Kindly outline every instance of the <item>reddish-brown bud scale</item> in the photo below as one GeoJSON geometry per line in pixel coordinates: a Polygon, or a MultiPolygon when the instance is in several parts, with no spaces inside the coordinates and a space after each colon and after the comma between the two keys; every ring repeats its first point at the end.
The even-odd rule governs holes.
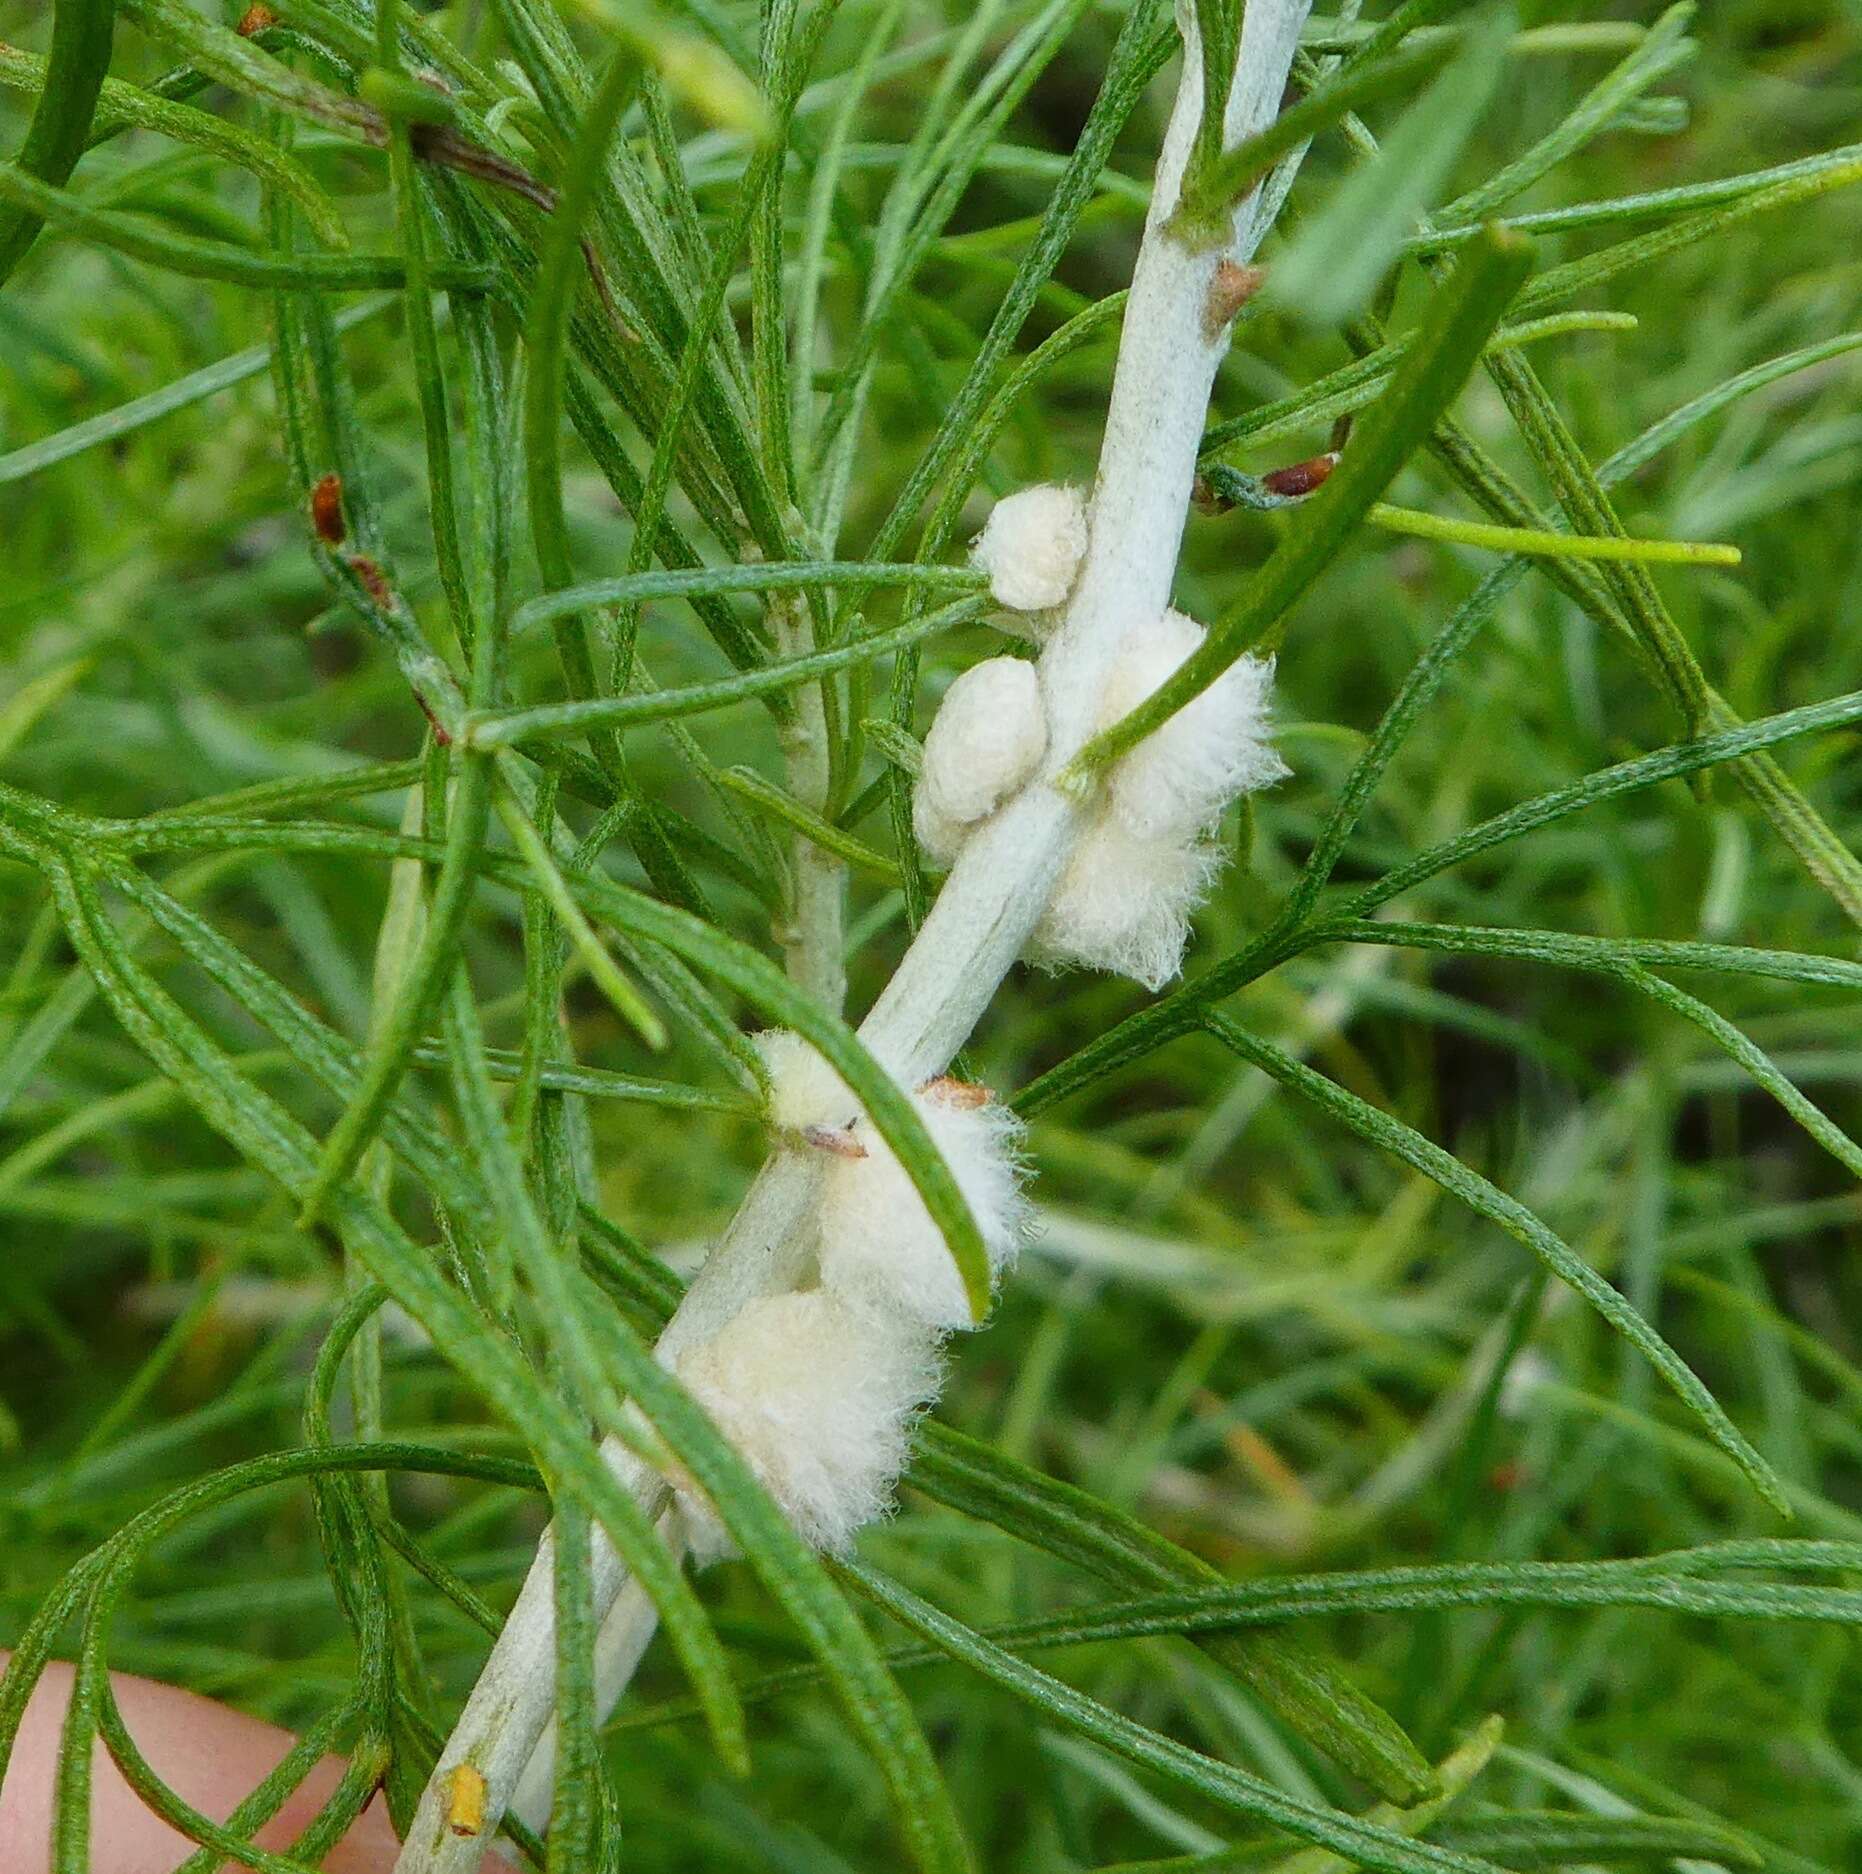
{"type": "Polygon", "coordinates": [[[1263,267],[1244,265],[1225,259],[1216,267],[1205,308],[1205,323],[1210,338],[1214,339],[1230,324],[1240,311],[1259,290],[1266,277],[1263,267]]]}
{"type": "Polygon", "coordinates": [[[252,37],[277,24],[278,16],[271,7],[259,1],[249,7],[238,23],[235,31],[242,37],[252,37]]]}
{"type": "Polygon", "coordinates": [[[921,1090],[925,1096],[949,1107],[968,1110],[978,1109],[988,1104],[992,1096],[987,1086],[964,1082],[951,1076],[940,1076],[925,1083],[921,1090]]]}
{"type": "Polygon", "coordinates": [[[339,474],[331,472],[322,476],[312,488],[309,501],[311,520],[318,539],[328,546],[340,545],[346,536],[346,523],[343,508],[343,483],[339,474]]]}
{"type": "Polygon", "coordinates": [[[415,691],[415,699],[428,721],[436,743],[441,747],[448,747],[452,745],[453,737],[441,721],[425,697],[415,691]]]}
{"type": "Polygon", "coordinates": [[[1272,471],[1262,477],[1261,484],[1266,491],[1277,496],[1296,498],[1311,494],[1324,484],[1336,466],[1337,456],[1328,453],[1272,471]]]}
{"type": "Polygon", "coordinates": [[[392,590],[380,568],[372,558],[356,553],[348,558],[347,564],[374,603],[383,610],[391,610],[394,602],[392,590]]]}

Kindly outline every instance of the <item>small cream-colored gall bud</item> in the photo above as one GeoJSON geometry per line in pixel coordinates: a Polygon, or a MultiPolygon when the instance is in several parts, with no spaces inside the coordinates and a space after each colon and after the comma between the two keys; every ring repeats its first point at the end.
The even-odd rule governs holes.
{"type": "Polygon", "coordinates": [[[845,1128],[860,1114],[861,1104],[837,1072],[804,1038],[790,1030],[770,1030],[754,1035],[753,1042],[765,1065],[769,1079],[767,1112],[770,1123],[782,1131],[806,1136],[811,1130],[845,1128]]]}
{"type": "Polygon", "coordinates": [[[953,865],[974,823],[960,821],[942,813],[937,809],[921,779],[913,790],[913,833],[925,856],[933,866],[946,870],[953,865]]]}
{"type": "Polygon", "coordinates": [[[964,824],[989,815],[1035,773],[1046,751],[1047,729],[1038,673],[1034,663],[1008,655],[983,660],[961,673],[948,688],[927,735],[918,786],[938,815],[964,824]]]}
{"type": "Polygon", "coordinates": [[[1087,547],[1088,531],[1085,504],[1077,489],[1057,484],[1039,484],[1019,491],[996,503],[972,548],[971,561],[989,577],[991,594],[1000,605],[1012,610],[1034,613],[1062,606],[1075,580],[1087,547]]]}

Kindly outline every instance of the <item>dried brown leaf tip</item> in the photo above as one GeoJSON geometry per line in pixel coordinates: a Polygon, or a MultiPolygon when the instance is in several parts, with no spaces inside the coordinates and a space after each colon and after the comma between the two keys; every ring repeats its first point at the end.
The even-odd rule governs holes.
{"type": "Polygon", "coordinates": [[[482,1772],[467,1762],[453,1767],[448,1779],[447,1822],[453,1835],[469,1838],[481,1834],[485,1823],[487,1804],[487,1782],[482,1772]]]}
{"type": "Polygon", "coordinates": [[[318,539],[328,546],[340,545],[346,536],[346,523],[343,508],[343,484],[340,474],[330,472],[322,476],[312,488],[309,501],[310,517],[318,539]]]}
{"type": "Polygon", "coordinates": [[[988,1104],[992,1096],[989,1088],[979,1084],[964,1082],[951,1076],[940,1076],[925,1083],[921,1090],[926,1097],[948,1107],[970,1110],[978,1109],[988,1104]]]}
{"type": "Polygon", "coordinates": [[[259,0],[247,9],[237,24],[236,31],[239,36],[250,38],[278,24],[278,17],[274,10],[259,0]]]}
{"type": "Polygon", "coordinates": [[[1311,494],[1323,485],[1335,468],[1338,458],[1335,453],[1326,453],[1268,473],[1261,478],[1261,485],[1268,492],[1281,497],[1295,498],[1311,494]]]}
{"type": "Polygon", "coordinates": [[[1219,263],[1212,278],[1205,310],[1205,324],[1210,339],[1218,337],[1259,290],[1266,277],[1263,267],[1244,265],[1225,259],[1219,263]]]}

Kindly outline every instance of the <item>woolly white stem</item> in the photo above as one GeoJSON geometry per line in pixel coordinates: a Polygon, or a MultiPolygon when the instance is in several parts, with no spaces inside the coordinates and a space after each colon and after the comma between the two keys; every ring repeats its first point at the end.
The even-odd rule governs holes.
{"type": "MultiPolygon", "coordinates": [[[[1184,11],[1184,61],[1126,311],[1081,574],[1040,665],[1050,731],[1048,755],[1036,780],[969,838],[925,923],[859,1031],[865,1045],[903,1086],[941,1073],[968,1037],[1026,944],[1069,853],[1083,813],[1050,783],[1095,730],[1099,697],[1129,627],[1162,614],[1168,604],[1213,378],[1229,343],[1226,325],[1211,329],[1209,307],[1219,265],[1248,259],[1259,239],[1253,194],[1237,206],[1229,244],[1193,251],[1164,231],[1177,199],[1202,104],[1200,53],[1193,19],[1184,11]]],[[[552,1583],[541,1551],[424,1799],[396,1874],[468,1874],[483,1846],[439,1831],[446,1771],[469,1759],[486,1774],[488,1828],[503,1812],[524,1763],[549,1722],[553,1677],[552,1583]]],[[[809,1251],[799,1226],[813,1199],[818,1171],[803,1155],[783,1151],[767,1163],[662,1337],[663,1355],[713,1336],[750,1298],[794,1288],[806,1276],[809,1251]]],[[[1231,145],[1273,121],[1311,0],[1250,0],[1224,121],[1231,145]]],[[[597,1531],[595,1542],[597,1608],[613,1606],[624,1575],[597,1531]]],[[[617,1472],[632,1467],[641,1501],[657,1505],[661,1484],[624,1451],[609,1447],[617,1472]]],[[[617,1655],[639,1621],[630,1611],[614,1616],[617,1655]]]]}

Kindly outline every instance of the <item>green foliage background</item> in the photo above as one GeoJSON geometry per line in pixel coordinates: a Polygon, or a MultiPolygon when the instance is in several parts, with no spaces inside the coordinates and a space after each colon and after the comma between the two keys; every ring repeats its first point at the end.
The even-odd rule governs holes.
{"type": "MultiPolygon", "coordinates": [[[[1017,972],[979,1033],[970,1065],[1005,1094],[1057,1073],[1029,1103],[1044,1228],[987,1332],[960,1343],[941,1419],[1136,1516],[1239,1580],[1413,1564],[1608,1560],[1738,1537],[1862,1538],[1862,1217],[1853,1176],[1696,1025],[1610,967],[1589,973],[1457,942],[1302,947],[1224,1006],[1235,1019],[1518,1197],[1657,1325],[1783,1481],[1789,1530],[1632,1351],[1490,1220],[1202,1033],[1184,1035],[1076,1091],[1064,1063],[1145,1001],[1113,981],[1017,972]]],[[[252,784],[420,757],[425,728],[401,669],[318,569],[266,371],[70,452],[46,442],[270,338],[268,294],[175,273],[51,231],[0,296],[0,779],[77,814],[137,818],[252,784]]],[[[15,1639],[61,1573],[172,1485],[301,1441],[309,1363],[338,1303],[342,1265],[288,1195],[199,1120],[81,984],[38,873],[9,854],[0,879],[0,1638],[15,1639]],[[29,1044],[61,996],[76,1015],[44,1052],[29,1044]]],[[[1345,1612],[1304,1622],[1433,1757],[1497,1712],[1507,1739],[1455,1815],[1500,1865],[1588,1865],[1623,1845],[1506,1851],[1483,1817],[1548,1810],[1724,1821],[1768,1867],[1840,1870],[1862,1853],[1862,1699],[1844,1626],[1606,1606],[1345,1612]]],[[[1658,591],[1716,687],[1750,721],[1862,689],[1862,355],[1837,350],[1694,426],[1619,490],[1630,533],[1737,543],[1740,567],[1658,569],[1658,591]]],[[[1676,779],[1591,806],[1435,876],[1395,901],[1404,920],[1854,956],[1855,928],[1725,775],[1695,793],[1676,779]]],[[[1552,580],[1529,571],[1423,710],[1343,852],[1331,903],[1489,816],[1686,734],[1633,656],[1552,580]]],[[[1524,352],[1593,462],[1749,366],[1862,328],[1856,194],[1840,189],[1735,223],[1574,299],[1638,323],[1546,337],[1524,352]]],[[[1229,829],[1236,860],[1199,924],[1191,974],[1268,930],[1378,716],[1491,557],[1370,529],[1297,605],[1280,642],[1281,745],[1295,773],[1229,829]]],[[[1087,115],[1123,13],[1085,7],[960,190],[883,332],[834,557],[862,558],[958,389],[1087,115]]],[[[752,1705],[753,1778],[727,1774],[662,1643],[605,1751],[631,1867],[893,1866],[886,1790],[818,1684],[752,1705]]],[[[116,1614],[109,1658],[304,1728],[349,1695],[355,1655],[301,1487],[208,1510],[150,1555],[116,1614]]],[[[1716,0],[1657,108],[1590,141],[1508,210],[1551,208],[1766,168],[1851,143],[1862,120],[1862,14],[1850,0],[1716,0]]],[[[1200,1853],[1237,1837],[1234,1817],[947,1663],[904,1676],[983,1866],[1034,1871],[1200,1853]]],[[[731,1212],[764,1148],[748,1096],[685,1026],[655,1055],[572,964],[566,1042],[583,1066],[701,1088],[704,1100],[586,1099],[602,1213],[682,1267],[731,1212]]],[[[823,395],[860,331],[860,252],[971,9],[847,0],[825,31],[784,201],[793,243],[844,76],[874,49],[825,257],[823,395]]],[[[372,856],[244,851],[146,864],[340,1035],[364,1043],[389,869],[372,856]]],[[[1182,1640],[1152,1634],[1031,1656],[1108,1705],[1305,1800],[1362,1809],[1366,1792],[1182,1640]]],[[[433,642],[455,651],[436,562],[412,338],[390,292],[341,341],[380,554],[433,642]]],[[[1095,1592],[1082,1573],[911,1489],[861,1556],[973,1629],[1057,1613],[1095,1592]]],[[[1857,982],[1677,973],[1841,1126],[1858,1123],[1857,982]]],[[[171,234],[263,246],[257,186],[227,164],[135,132],[87,156],[72,188],[171,234]]],[[[767,849],[740,838],[670,736],[628,736],[631,780],[659,807],[720,929],[768,950],[767,849]]],[[[965,515],[1023,481],[1090,477],[1118,327],[1112,321],[1033,386],[1001,433],[965,515]]],[[[429,1550],[496,1608],[513,1594],[544,1517],[522,1488],[409,1474],[390,1497],[429,1550]]],[[[1018,349],[1127,282],[1167,89],[1158,79],[1134,114],[1018,349]]],[[[1440,200],[1473,186],[1555,126],[1629,41],[1510,61],[1440,200]]],[[[423,1446],[524,1456],[523,1439],[395,1318],[387,1331],[383,1422],[423,1446]]],[[[197,963],[157,939],[141,957],[223,1047],[320,1136],[339,1110],[197,963]]],[[[1294,394],[1350,361],[1345,340],[1268,297],[1220,377],[1212,423],[1294,394]]],[[[525,905],[506,877],[475,892],[461,944],[488,1043],[523,1045],[525,905]]],[[[1204,619],[1225,613],[1293,516],[1192,515],[1177,602],[1204,619]]],[[[865,1008],[907,939],[884,811],[848,829],[882,855],[852,874],[851,1007],[865,1008]]],[[[295,151],[366,253],[398,246],[387,162],[314,127],[295,151]]],[[[732,1564],[701,1590],[738,1676],[751,1682],[806,1655],[751,1568],[732,1564]]],[[[633,531],[594,463],[567,439],[562,489],[576,577],[625,571],[633,531]]],[[[410,1574],[409,1614],[435,1719],[470,1686],[486,1642],[475,1624],[410,1574]]],[[[745,146],[678,97],[667,108],[705,228],[731,213],[745,146]]],[[[1853,726],[1777,751],[1838,838],[1862,829],[1853,726]]],[[[661,686],[716,679],[728,667],[682,606],[654,605],[639,650],[661,686]]],[[[710,759],[781,779],[770,719],[746,704],[689,723],[710,759]]],[[[1537,501],[1544,485],[1493,384],[1477,372],[1456,414],[1537,501]]],[[[532,624],[512,643],[511,692],[529,703],[564,693],[549,630],[532,624]]],[[[917,732],[942,681],[1001,639],[970,622],[927,645],[917,732]]],[[[1300,419],[1225,459],[1257,474],[1325,447],[1330,420],[1300,419]]],[[[1417,454],[1392,498],[1443,513],[1474,512],[1439,462],[1417,454]]],[[[1336,130],[1321,139],[1292,199],[1308,220],[1353,162],[1336,130]]],[[[489,70],[503,49],[495,10],[460,5],[438,19],[489,70]]],[[[387,791],[306,814],[392,832],[403,796],[387,791]]],[[[146,83],[175,59],[122,25],[111,70],[146,83]]],[[[1018,0],[983,15],[982,68],[1036,15],[1018,0]]],[[[1637,228],[1546,234],[1542,271],[1637,228]]],[[[1653,21],[1653,8],[1545,6],[1525,21],[1653,21]]],[[[0,39],[42,49],[42,7],[0,4],[0,39]]],[[[416,1074],[421,1108],[455,1127],[439,1050],[416,1074]]],[[[520,524],[511,588],[520,601],[549,585],[520,524]]],[[[1412,263],[1391,312],[1407,327],[1429,291],[1412,263]]],[[[623,884],[653,884],[618,840],[602,861],[623,884]]],[[[197,101],[251,127],[263,114],[219,89],[197,101]]],[[[641,474],[657,438],[615,425],[641,474]]],[[[0,144],[16,147],[26,109],[9,93],[0,144]]]]}

